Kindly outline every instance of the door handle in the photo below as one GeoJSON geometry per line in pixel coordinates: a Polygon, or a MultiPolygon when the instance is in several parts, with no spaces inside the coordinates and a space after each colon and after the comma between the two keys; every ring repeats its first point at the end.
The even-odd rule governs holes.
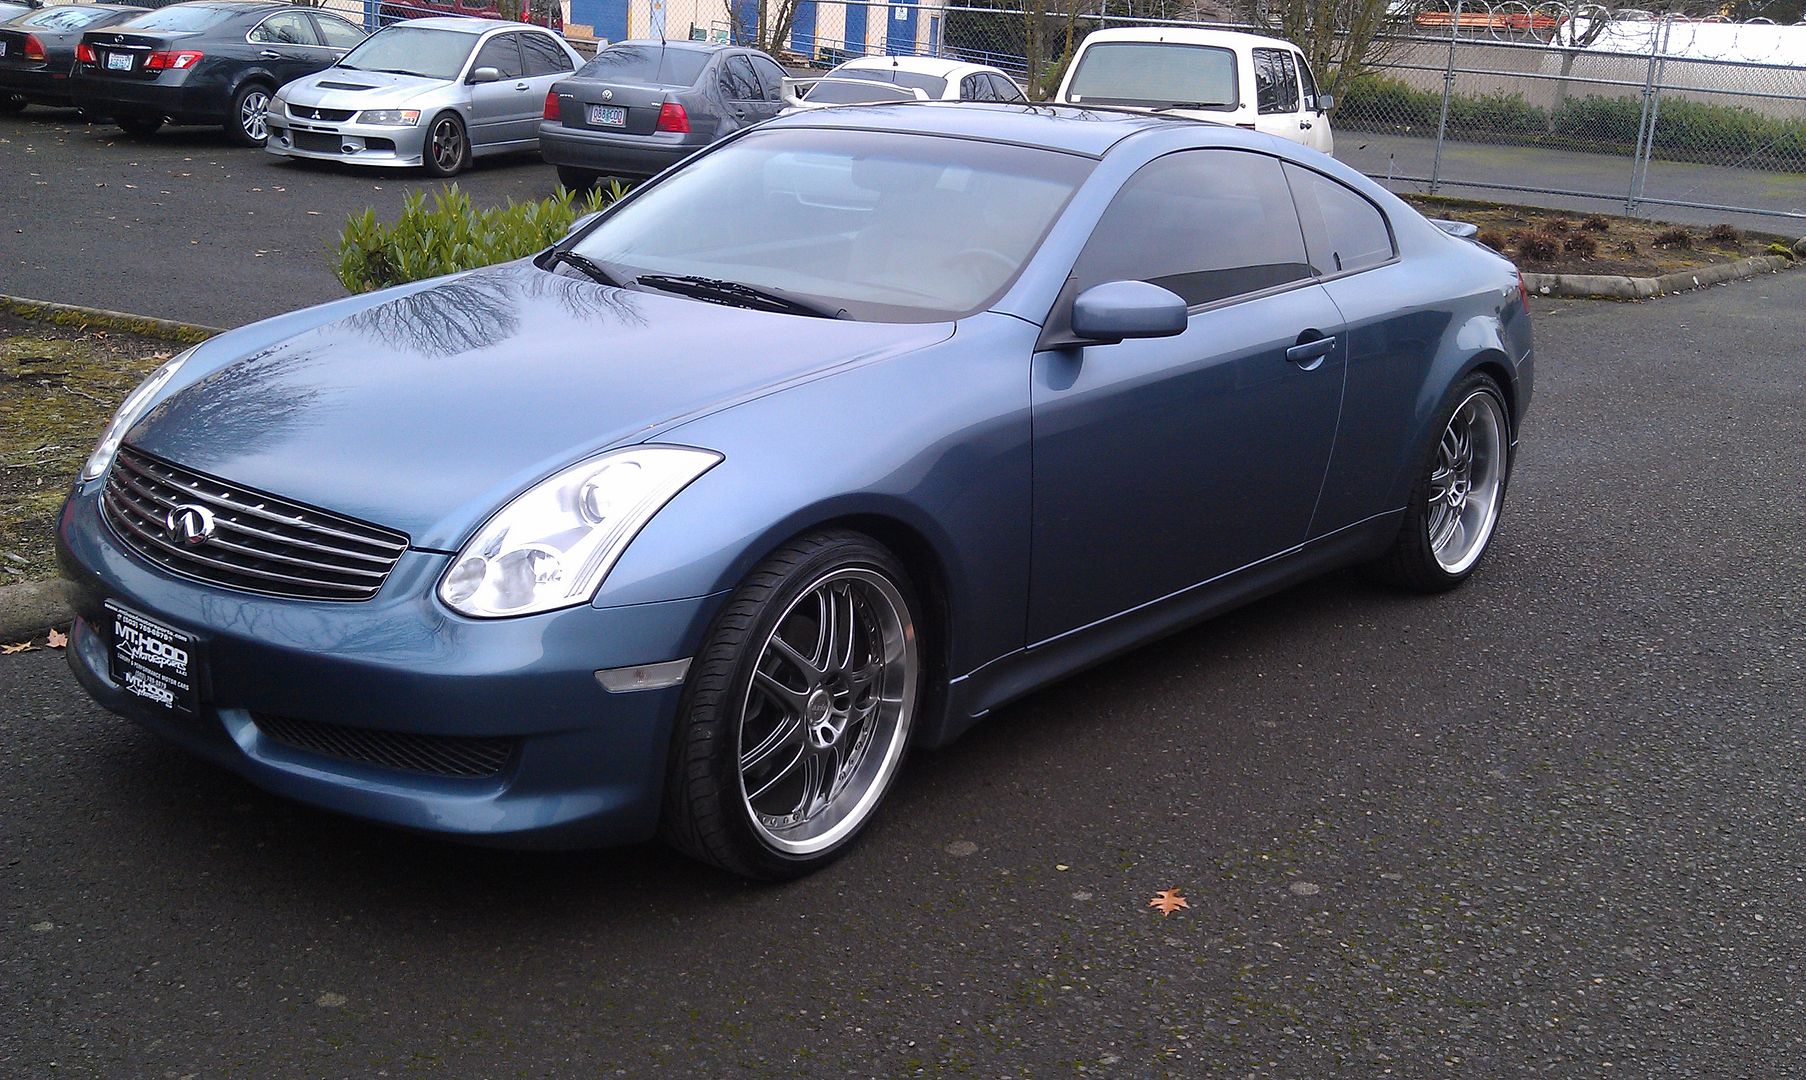
{"type": "Polygon", "coordinates": [[[1309,130],[1312,128],[1312,124],[1308,120],[1299,122],[1301,130],[1309,130]]]}
{"type": "Polygon", "coordinates": [[[276,51],[270,50],[262,50],[259,55],[263,59],[273,60],[282,58],[282,54],[276,51]]]}
{"type": "Polygon", "coordinates": [[[529,85],[524,82],[515,85],[513,90],[520,91],[524,91],[529,89],[529,85]]]}
{"type": "Polygon", "coordinates": [[[1285,356],[1288,361],[1298,365],[1303,371],[1313,371],[1319,367],[1336,346],[1336,336],[1317,336],[1319,332],[1308,330],[1300,335],[1300,342],[1286,349],[1285,356]]]}

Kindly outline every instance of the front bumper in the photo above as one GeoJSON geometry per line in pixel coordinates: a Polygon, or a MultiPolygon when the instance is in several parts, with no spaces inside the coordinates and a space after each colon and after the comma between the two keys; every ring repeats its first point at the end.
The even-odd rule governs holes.
{"type": "Polygon", "coordinates": [[[699,144],[680,141],[685,137],[680,133],[635,135],[570,128],[551,120],[541,123],[539,135],[541,157],[550,164],[588,170],[604,175],[644,178],[654,176],[703,147],[699,144]]]}
{"type": "Polygon", "coordinates": [[[278,794],[326,809],[406,828],[510,846],[592,846],[648,840],[656,831],[668,750],[682,685],[616,694],[602,689],[596,671],[693,656],[722,595],[616,608],[586,606],[517,619],[471,620],[449,613],[432,595],[449,556],[409,550],[374,599],[354,604],[269,598],[176,577],[139,558],[120,543],[99,515],[97,483],[75,491],[58,522],[58,554],[65,575],[73,582],[77,615],[67,655],[78,680],[100,704],[278,794]],[[199,714],[187,718],[129,695],[110,674],[110,600],[199,639],[199,714]],[[491,776],[456,777],[301,747],[262,718],[279,718],[361,736],[510,741],[507,763],[491,776]]]}
{"type": "Polygon", "coordinates": [[[423,124],[407,127],[370,125],[349,121],[341,122],[315,121],[272,109],[268,119],[269,137],[264,147],[270,153],[285,157],[346,162],[381,167],[417,167],[423,164],[423,151],[427,127],[423,124]]]}

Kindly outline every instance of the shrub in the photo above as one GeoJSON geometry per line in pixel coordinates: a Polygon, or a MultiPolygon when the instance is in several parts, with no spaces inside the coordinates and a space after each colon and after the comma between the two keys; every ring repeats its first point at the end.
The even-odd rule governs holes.
{"type": "Polygon", "coordinates": [[[1476,238],[1478,242],[1496,251],[1504,252],[1509,244],[1507,237],[1495,231],[1485,230],[1478,232],[1476,238]]]}
{"type": "Polygon", "coordinates": [[[560,239],[580,215],[604,208],[626,192],[618,183],[577,198],[566,190],[548,199],[482,209],[473,208],[467,195],[454,184],[435,193],[430,207],[422,191],[407,196],[400,217],[391,224],[378,223],[373,209],[351,217],[340,235],[333,270],[343,286],[354,294],[484,266],[534,254],[560,239]]]}
{"type": "Polygon", "coordinates": [[[1767,254],[1781,256],[1791,261],[1798,258],[1792,247],[1782,242],[1774,242],[1769,244],[1766,250],[1767,254]]]}
{"type": "Polygon", "coordinates": [[[1584,232],[1577,231],[1567,236],[1563,242],[1563,248],[1568,254],[1591,259],[1597,253],[1597,242],[1593,237],[1584,232]]]}
{"type": "Polygon", "coordinates": [[[1566,235],[1574,230],[1574,223],[1564,218],[1554,218],[1545,224],[1546,230],[1557,235],[1566,235]]]}
{"type": "Polygon", "coordinates": [[[1658,233],[1652,242],[1657,248],[1674,248],[1686,250],[1693,247],[1692,237],[1685,229],[1675,228],[1658,233]]]}
{"type": "Polygon", "coordinates": [[[1728,223],[1720,223],[1712,226],[1707,233],[1710,241],[1723,245],[1736,245],[1741,244],[1743,237],[1741,231],[1728,223]]]}
{"type": "Polygon", "coordinates": [[[1553,260],[1560,255],[1561,245],[1559,238],[1547,232],[1535,231],[1519,231],[1512,234],[1511,240],[1519,256],[1524,260],[1542,262],[1553,260]]]}
{"type": "Polygon", "coordinates": [[[1597,214],[1586,217],[1581,223],[1581,229],[1602,234],[1610,232],[1610,223],[1608,219],[1597,214]]]}

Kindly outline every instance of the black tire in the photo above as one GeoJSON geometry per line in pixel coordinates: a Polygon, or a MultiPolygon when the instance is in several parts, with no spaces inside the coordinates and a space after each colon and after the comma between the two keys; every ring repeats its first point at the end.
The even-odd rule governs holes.
{"type": "Polygon", "coordinates": [[[468,131],[460,118],[449,112],[441,112],[429,123],[422,149],[422,166],[429,175],[442,178],[454,176],[468,167],[471,157],[468,131]]]}
{"type": "Polygon", "coordinates": [[[264,146],[267,140],[267,110],[272,94],[271,88],[264,83],[252,81],[241,87],[233,97],[223,128],[229,140],[240,146],[259,148],[264,146]]]}
{"type": "MultiPolygon", "coordinates": [[[[661,830],[667,842],[691,856],[747,878],[771,881],[792,879],[818,870],[843,853],[869,823],[898,773],[925,689],[920,607],[904,567],[888,550],[863,534],[836,530],[809,535],[785,545],[754,570],[725,606],[691,668],[674,735],[661,830]],[[755,670],[766,652],[783,619],[807,618],[810,596],[832,588],[837,575],[859,575],[890,582],[908,647],[901,655],[905,682],[889,683],[901,701],[894,726],[866,720],[874,734],[853,736],[858,721],[843,722],[832,749],[820,749],[814,737],[817,698],[828,690],[800,691],[810,707],[796,716],[797,762],[809,754],[830,755],[852,774],[874,771],[869,784],[849,783],[825,803],[817,819],[838,824],[806,842],[826,845],[815,851],[783,850],[769,819],[758,821],[742,777],[742,733],[749,721],[757,723],[752,685],[755,670]]],[[[875,688],[884,675],[872,677],[849,700],[868,691],[874,718],[888,695],[875,688]]],[[[790,766],[763,774],[795,776],[807,791],[809,768],[790,766]]],[[[805,819],[795,829],[820,828],[805,819]]],[[[774,762],[789,751],[772,750],[774,762]]],[[[804,793],[797,805],[807,805],[812,799],[804,793]]],[[[765,746],[790,741],[766,738],[765,746]]],[[[858,628],[857,615],[847,625],[858,628]]]]}
{"type": "Polygon", "coordinates": [[[1509,480],[1511,463],[1509,411],[1504,394],[1492,378],[1475,372],[1459,382],[1445,397],[1427,447],[1423,450],[1400,530],[1389,553],[1368,567],[1376,578],[1399,588],[1422,593],[1438,593],[1458,586],[1476,571],[1490,547],[1509,480]],[[1443,447],[1457,412],[1471,403],[1496,409],[1499,439],[1496,492],[1493,496],[1490,517],[1478,534],[1478,551],[1469,548],[1453,569],[1439,556],[1433,535],[1437,516],[1432,503],[1443,469],[1443,447]]]}
{"type": "Polygon", "coordinates": [[[164,122],[162,118],[138,117],[118,117],[114,122],[129,135],[140,137],[147,136],[155,132],[162,127],[164,122]]]}
{"type": "Polygon", "coordinates": [[[591,171],[560,165],[555,167],[559,183],[562,187],[576,194],[584,194],[596,186],[600,179],[600,174],[591,171]]]}
{"type": "Polygon", "coordinates": [[[0,95],[0,114],[15,114],[23,111],[28,103],[24,96],[7,94],[8,95],[0,95]]]}

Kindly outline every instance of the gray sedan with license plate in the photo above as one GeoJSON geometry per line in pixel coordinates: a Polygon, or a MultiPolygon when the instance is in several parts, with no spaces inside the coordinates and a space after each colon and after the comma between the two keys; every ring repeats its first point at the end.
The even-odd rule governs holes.
{"type": "Polygon", "coordinates": [[[583,60],[560,37],[538,27],[496,20],[447,17],[412,20],[383,28],[333,67],[283,86],[270,105],[268,150],[277,155],[390,167],[421,166],[434,175],[449,176],[461,171],[477,156],[536,149],[544,99],[554,83],[569,77],[583,60]]]}

